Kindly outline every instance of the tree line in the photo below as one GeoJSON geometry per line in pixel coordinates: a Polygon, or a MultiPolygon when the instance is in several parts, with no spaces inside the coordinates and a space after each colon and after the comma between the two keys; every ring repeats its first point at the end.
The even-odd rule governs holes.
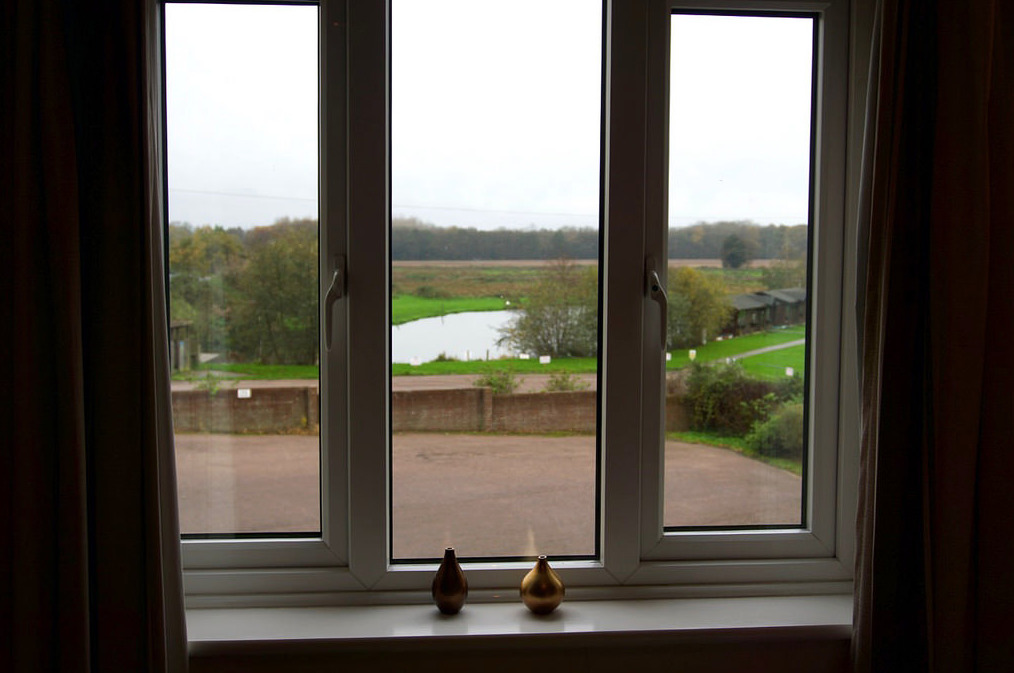
{"type": "MultiPolygon", "coordinates": [[[[592,228],[479,230],[475,228],[438,227],[414,218],[394,218],[391,240],[392,258],[397,261],[409,260],[549,260],[565,256],[574,259],[594,259],[598,257],[599,231],[592,228]]],[[[702,223],[682,228],[673,228],[669,230],[668,256],[675,259],[725,259],[730,239],[736,242],[740,265],[751,259],[791,259],[804,257],[806,251],[807,225],[760,225],[747,221],[728,222],[702,223]]]]}
{"type": "Polygon", "coordinates": [[[293,364],[316,364],[318,356],[318,230],[316,220],[281,220],[273,225],[248,229],[169,224],[170,320],[191,322],[191,335],[202,352],[223,353],[229,360],[293,364]]]}
{"type": "MultiPolygon", "coordinates": [[[[200,352],[223,353],[229,360],[293,364],[316,364],[318,356],[318,221],[283,219],[272,225],[248,229],[170,224],[168,232],[171,321],[189,321],[194,345],[200,352]]],[[[564,356],[591,355],[597,347],[597,280],[595,268],[582,268],[562,261],[552,266],[527,298],[527,308],[506,337],[520,350],[564,356]]],[[[595,258],[598,233],[581,229],[485,232],[472,229],[436,228],[414,221],[396,221],[392,241],[394,259],[534,259],[595,258]]],[[[805,283],[805,227],[762,227],[746,223],[716,223],[672,231],[670,256],[687,258],[680,241],[688,237],[703,258],[717,258],[733,249],[739,257],[770,254],[781,259],[763,270],[766,287],[797,287],[805,283]],[[772,253],[777,242],[783,255],[772,253]]],[[[687,267],[670,272],[669,348],[689,347],[718,333],[731,315],[724,284],[687,267]]]]}

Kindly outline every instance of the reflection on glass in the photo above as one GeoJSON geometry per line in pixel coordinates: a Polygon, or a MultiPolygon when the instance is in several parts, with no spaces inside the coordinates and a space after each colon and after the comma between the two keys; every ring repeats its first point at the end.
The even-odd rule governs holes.
{"type": "Polygon", "coordinates": [[[459,557],[491,557],[596,554],[596,465],[598,338],[598,207],[601,74],[601,4],[587,0],[523,0],[505,12],[502,3],[468,0],[395,0],[392,10],[392,449],[392,555],[395,560],[439,558],[446,546],[456,547],[459,557]]]}
{"type": "Polygon", "coordinates": [[[664,524],[667,528],[777,526],[801,526],[805,437],[805,367],[807,316],[807,270],[810,188],[814,18],[673,14],[671,24],[669,261],[664,524]]]}
{"type": "Polygon", "coordinates": [[[320,531],[318,362],[317,81],[317,11],[316,7],[170,4],[165,5],[166,84],[169,180],[169,299],[173,406],[181,531],[186,535],[230,536],[240,534],[316,533],[320,531]]]}

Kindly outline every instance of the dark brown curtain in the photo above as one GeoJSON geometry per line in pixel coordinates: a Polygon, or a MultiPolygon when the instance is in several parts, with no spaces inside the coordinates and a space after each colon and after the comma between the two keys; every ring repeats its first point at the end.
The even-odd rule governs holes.
{"type": "Polygon", "coordinates": [[[149,1],[7,0],[0,10],[0,69],[2,73],[2,214],[0,256],[3,376],[0,380],[0,485],[0,536],[2,540],[4,640],[0,669],[7,671],[185,671],[186,640],[183,616],[169,398],[162,241],[161,76],[158,5],[149,1]]]}
{"type": "Polygon", "coordinates": [[[866,254],[865,287],[860,290],[863,436],[857,547],[854,659],[857,671],[1014,671],[1014,576],[1009,567],[1014,547],[1014,338],[1014,4],[1004,0],[884,0],[878,4],[864,166],[865,200],[861,205],[860,252],[866,254]]]}

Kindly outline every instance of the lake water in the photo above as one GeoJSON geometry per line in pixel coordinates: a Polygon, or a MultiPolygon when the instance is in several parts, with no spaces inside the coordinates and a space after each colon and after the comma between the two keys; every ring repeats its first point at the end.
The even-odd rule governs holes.
{"type": "Polygon", "coordinates": [[[509,311],[491,311],[487,312],[467,312],[417,320],[392,327],[392,363],[428,362],[443,354],[463,360],[468,359],[491,359],[510,354],[509,350],[497,348],[496,341],[500,336],[498,329],[504,327],[515,313],[509,311]]]}

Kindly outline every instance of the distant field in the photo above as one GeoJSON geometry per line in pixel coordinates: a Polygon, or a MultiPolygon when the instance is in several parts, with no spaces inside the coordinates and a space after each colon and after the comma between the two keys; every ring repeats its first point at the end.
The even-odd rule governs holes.
{"type": "MultiPolygon", "coordinates": [[[[447,261],[392,261],[392,293],[395,297],[409,295],[429,298],[494,297],[517,302],[530,295],[541,271],[554,260],[451,260],[447,261]]],[[[721,268],[721,261],[717,259],[682,259],[669,261],[670,268],[689,266],[703,269],[706,274],[719,276],[723,279],[730,294],[751,292],[763,289],[761,281],[761,269],[770,264],[772,260],[754,260],[748,267],[734,270],[721,268]]],[[[572,260],[577,266],[595,266],[597,260],[572,260]]]]}
{"type": "Polygon", "coordinates": [[[447,262],[396,262],[392,264],[392,296],[411,295],[428,298],[466,298],[492,297],[515,301],[529,295],[544,266],[542,261],[512,262],[447,262]]]}

